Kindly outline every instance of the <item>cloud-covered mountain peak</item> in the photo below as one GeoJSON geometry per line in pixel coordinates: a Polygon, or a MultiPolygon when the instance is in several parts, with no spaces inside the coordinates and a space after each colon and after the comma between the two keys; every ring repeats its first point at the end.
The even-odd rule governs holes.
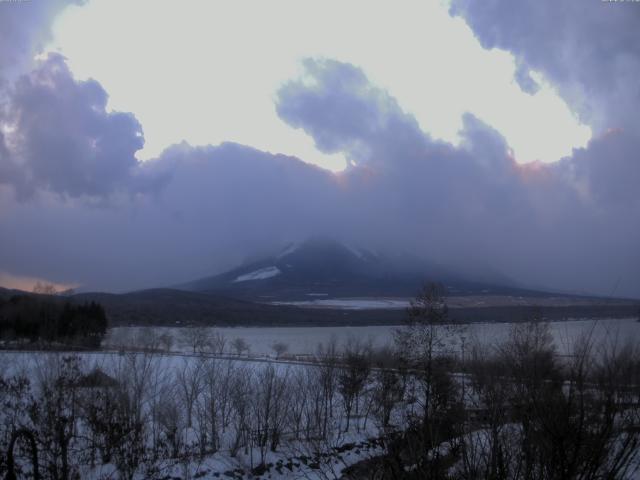
{"type": "Polygon", "coordinates": [[[424,259],[402,253],[382,254],[374,253],[365,248],[344,243],[329,238],[313,237],[304,241],[286,244],[274,255],[268,255],[256,260],[249,261],[222,274],[204,278],[185,284],[182,288],[194,291],[215,293],[261,301],[275,301],[299,299],[321,296],[331,298],[360,297],[388,297],[393,296],[412,297],[426,282],[439,282],[445,285],[452,294],[465,294],[512,289],[511,283],[505,279],[500,283],[485,279],[481,281],[424,259]]]}

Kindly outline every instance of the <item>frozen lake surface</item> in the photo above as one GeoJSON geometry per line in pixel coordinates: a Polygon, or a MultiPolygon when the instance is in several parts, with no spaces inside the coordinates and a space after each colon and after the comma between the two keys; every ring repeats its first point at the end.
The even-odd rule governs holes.
{"type": "MultiPolygon", "coordinates": [[[[345,327],[218,327],[213,329],[226,338],[228,344],[236,338],[242,338],[249,344],[251,354],[258,355],[273,354],[272,345],[277,342],[286,343],[289,354],[315,354],[319,344],[325,344],[334,340],[341,346],[352,339],[364,342],[371,342],[374,346],[379,347],[392,344],[395,332],[400,326],[345,326],[345,327]]],[[[640,323],[635,319],[580,320],[549,323],[559,354],[568,353],[573,342],[581,335],[592,333],[594,338],[624,341],[640,341],[640,323]]],[[[488,345],[499,343],[508,336],[512,323],[477,323],[464,325],[463,334],[468,344],[475,340],[488,345]]],[[[118,327],[110,331],[108,342],[116,342],[120,338],[133,338],[139,330],[135,327],[118,327]]],[[[175,339],[174,348],[180,347],[183,328],[173,327],[159,327],[154,329],[158,334],[169,333],[175,339]]]]}

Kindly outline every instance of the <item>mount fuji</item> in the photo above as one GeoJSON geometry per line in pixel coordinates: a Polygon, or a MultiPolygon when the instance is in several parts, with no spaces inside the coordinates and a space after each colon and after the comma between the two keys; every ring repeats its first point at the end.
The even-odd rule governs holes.
{"type": "Polygon", "coordinates": [[[300,301],[324,298],[348,298],[413,297],[425,283],[436,282],[444,285],[450,295],[496,294],[523,293],[509,279],[494,273],[485,275],[481,278],[471,277],[429,261],[405,255],[382,255],[366,249],[358,248],[326,238],[312,238],[302,242],[289,244],[276,253],[257,260],[252,260],[222,274],[203,278],[181,285],[181,289],[197,292],[214,293],[253,301],[272,302],[300,301]]]}

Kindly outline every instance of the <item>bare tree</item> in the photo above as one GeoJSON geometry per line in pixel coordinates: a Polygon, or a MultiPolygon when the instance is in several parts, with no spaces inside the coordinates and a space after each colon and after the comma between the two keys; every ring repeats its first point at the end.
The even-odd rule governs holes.
{"type": "Polygon", "coordinates": [[[246,340],[241,337],[237,337],[231,342],[231,346],[235,351],[238,356],[241,356],[243,352],[249,352],[250,347],[246,340]]]}
{"type": "Polygon", "coordinates": [[[110,460],[117,468],[121,478],[132,480],[138,471],[149,462],[146,446],[151,418],[149,406],[150,402],[151,383],[156,376],[155,372],[157,367],[154,357],[151,353],[140,354],[132,353],[120,357],[118,362],[112,366],[112,377],[116,379],[117,385],[114,389],[105,389],[103,393],[102,413],[98,415],[96,419],[101,430],[106,431],[107,445],[110,460]]]}
{"type": "Polygon", "coordinates": [[[254,399],[252,403],[253,421],[254,428],[252,433],[260,452],[260,461],[263,465],[267,449],[276,450],[280,442],[283,429],[287,416],[288,402],[286,396],[288,389],[288,370],[281,374],[271,363],[257,372],[255,376],[256,383],[254,399]]]}
{"type": "Polygon", "coordinates": [[[421,406],[419,415],[415,416],[413,411],[407,412],[408,416],[406,420],[408,427],[403,433],[404,455],[411,459],[411,463],[417,465],[417,472],[426,478],[440,478],[446,470],[446,459],[439,445],[446,440],[451,441],[458,437],[459,419],[455,417],[460,413],[461,401],[458,385],[450,374],[453,364],[451,353],[459,330],[449,319],[444,288],[436,284],[426,285],[407,310],[407,326],[396,331],[396,344],[398,351],[402,353],[402,360],[414,371],[420,390],[415,399],[421,406]]]}
{"type": "Polygon", "coordinates": [[[181,365],[176,368],[176,381],[180,397],[182,401],[182,405],[186,413],[186,424],[187,428],[193,427],[193,416],[195,405],[202,388],[202,382],[204,362],[183,357],[181,365]]]}
{"type": "Polygon", "coordinates": [[[293,432],[295,439],[300,440],[304,425],[304,422],[310,395],[311,395],[308,383],[309,378],[306,369],[295,369],[291,372],[290,379],[290,386],[291,392],[288,413],[289,415],[288,422],[293,432]]]}
{"type": "Polygon", "coordinates": [[[329,420],[327,408],[327,383],[324,381],[326,373],[317,368],[307,368],[303,371],[304,375],[304,384],[306,387],[304,390],[306,401],[301,405],[304,410],[302,419],[304,431],[304,437],[306,441],[316,437],[326,436],[328,429],[329,420]]]}
{"type": "Polygon", "coordinates": [[[158,342],[161,348],[162,348],[166,351],[170,351],[172,346],[173,346],[174,339],[170,332],[164,332],[158,336],[158,342]]]}
{"type": "Polygon", "coordinates": [[[343,365],[340,369],[338,375],[338,390],[341,396],[346,418],[345,432],[349,430],[352,413],[355,404],[356,414],[358,411],[359,398],[368,380],[371,369],[369,352],[358,342],[350,342],[345,348],[345,352],[343,356],[343,365]]]}
{"type": "Polygon", "coordinates": [[[404,397],[406,386],[406,382],[407,370],[401,362],[397,361],[397,354],[390,348],[384,348],[379,353],[374,376],[373,389],[373,399],[375,406],[374,414],[378,417],[379,424],[383,433],[387,434],[391,423],[391,418],[394,408],[404,397]]]}
{"type": "Polygon", "coordinates": [[[202,353],[208,346],[209,335],[207,327],[184,327],[181,332],[181,336],[183,341],[188,347],[192,349],[192,353],[202,353]]]}
{"type": "Polygon", "coordinates": [[[33,293],[47,295],[56,295],[58,292],[57,288],[52,284],[38,281],[32,289],[33,293]]]}
{"type": "Polygon", "coordinates": [[[168,388],[160,400],[158,406],[158,411],[157,420],[167,451],[167,455],[171,458],[177,458],[183,453],[185,441],[183,433],[187,427],[187,421],[185,417],[185,411],[180,396],[176,394],[175,389],[168,388]]]}
{"type": "Polygon", "coordinates": [[[288,344],[287,344],[283,342],[274,342],[271,347],[275,354],[277,359],[281,357],[287,352],[289,348],[288,344]]]}
{"type": "MultiPolygon", "coordinates": [[[[35,402],[29,378],[24,374],[15,373],[14,375],[0,376],[0,451],[8,451],[11,441],[14,432],[24,428],[33,429],[31,424],[24,422],[29,417],[28,412],[35,402]]],[[[7,467],[4,463],[5,459],[0,454],[0,477],[4,474],[7,467]]]]}
{"type": "Polygon", "coordinates": [[[638,427],[640,423],[637,386],[640,375],[638,351],[634,345],[613,343],[597,346],[589,336],[577,340],[569,357],[559,358],[556,353],[548,325],[539,321],[515,325],[506,341],[493,353],[475,347],[470,368],[472,394],[467,398],[476,400],[479,407],[469,412],[462,458],[455,473],[462,478],[495,478],[502,479],[533,478],[545,480],[574,479],[592,480],[606,478],[626,478],[636,468],[637,449],[640,444],[638,427]]]}
{"type": "Polygon", "coordinates": [[[517,453],[513,446],[516,442],[517,436],[510,421],[509,408],[511,400],[512,385],[507,364],[500,356],[493,355],[486,345],[477,344],[472,347],[467,364],[470,378],[470,394],[465,396],[467,410],[466,415],[468,435],[461,453],[461,462],[466,475],[477,478],[506,478],[512,469],[517,453]]]}
{"type": "Polygon", "coordinates": [[[244,367],[236,369],[231,388],[231,403],[233,407],[233,425],[235,432],[235,437],[230,449],[230,453],[232,457],[236,455],[241,446],[248,447],[251,430],[251,424],[250,411],[253,394],[252,383],[253,385],[253,371],[244,367]]]}
{"type": "Polygon", "coordinates": [[[199,398],[198,409],[199,423],[202,433],[201,438],[211,452],[215,452],[220,448],[221,436],[229,422],[229,412],[231,408],[231,389],[234,371],[232,362],[210,359],[205,362],[202,373],[202,393],[199,398]]]}
{"type": "Polygon", "coordinates": [[[315,360],[319,365],[317,371],[319,375],[318,381],[321,395],[320,399],[322,403],[321,407],[321,411],[316,411],[318,418],[323,420],[320,426],[320,436],[326,438],[329,433],[330,421],[333,417],[334,411],[334,400],[336,395],[338,370],[338,352],[337,339],[333,336],[325,345],[319,343],[315,360]]]}
{"type": "Polygon", "coordinates": [[[221,355],[225,352],[225,348],[227,344],[227,340],[225,336],[221,332],[217,331],[212,331],[208,336],[208,344],[209,350],[213,353],[217,355],[221,355]]]}
{"type": "Polygon", "coordinates": [[[135,338],[135,346],[144,350],[154,351],[159,349],[161,344],[161,340],[156,330],[152,327],[140,327],[136,329],[135,338]]]}
{"type": "Polygon", "coordinates": [[[5,480],[17,480],[14,456],[14,450],[17,440],[24,438],[28,443],[30,449],[32,468],[32,473],[34,480],[39,480],[40,476],[37,445],[34,434],[31,430],[25,428],[21,428],[13,431],[7,450],[6,473],[5,480]]]}
{"type": "Polygon", "coordinates": [[[30,419],[34,426],[35,436],[42,454],[42,465],[47,475],[57,479],[66,480],[78,474],[78,463],[79,459],[76,432],[80,409],[79,402],[78,386],[82,373],[80,360],[79,356],[63,356],[54,354],[47,357],[47,365],[39,364],[37,372],[39,394],[33,406],[29,411],[30,419]]]}

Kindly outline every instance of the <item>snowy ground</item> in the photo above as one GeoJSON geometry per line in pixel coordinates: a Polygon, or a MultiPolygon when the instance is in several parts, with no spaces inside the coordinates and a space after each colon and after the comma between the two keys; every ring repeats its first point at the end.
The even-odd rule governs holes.
{"type": "MultiPolygon", "coordinates": [[[[260,463],[260,448],[256,446],[243,446],[234,456],[230,452],[230,447],[233,442],[233,425],[220,439],[220,451],[200,456],[195,444],[188,446],[199,437],[195,426],[184,430],[184,449],[192,453],[179,457],[153,461],[149,466],[153,468],[153,478],[193,479],[198,478],[227,478],[239,480],[258,479],[338,479],[346,466],[383,453],[381,446],[375,438],[380,435],[374,419],[365,420],[361,429],[362,416],[353,415],[351,430],[346,433],[342,431],[341,408],[336,396],[335,410],[336,416],[330,421],[336,423],[335,431],[325,440],[300,441],[294,439],[291,432],[285,429],[282,436],[281,444],[276,452],[266,450],[265,465],[259,472],[254,470],[260,463]]],[[[7,377],[14,375],[23,375],[37,383],[38,379],[61,361],[65,354],[60,352],[0,351],[0,375],[7,377]]],[[[111,374],[124,371],[130,363],[132,356],[109,352],[83,352],[79,354],[84,371],[91,371],[98,368],[111,374]]],[[[149,359],[153,364],[151,377],[176,374],[190,364],[199,360],[197,356],[173,354],[169,355],[153,354],[149,359]]],[[[94,468],[84,464],[80,465],[82,478],[99,479],[119,479],[115,465],[107,463],[94,468]]],[[[297,365],[275,364],[280,378],[291,378],[296,370],[308,367],[297,365]]],[[[248,367],[253,373],[272,363],[245,359],[241,362],[231,361],[237,367],[248,367]]],[[[154,387],[150,384],[145,387],[146,395],[150,395],[145,402],[148,407],[152,401],[154,387]]],[[[142,464],[134,479],[141,480],[148,477],[145,472],[146,464],[142,464]]],[[[223,372],[226,360],[222,360],[218,362],[223,372]]],[[[142,359],[146,354],[132,354],[142,359]]],[[[174,392],[179,395],[179,389],[174,392]]]]}
{"type": "MultiPolygon", "coordinates": [[[[294,441],[284,442],[278,453],[268,453],[267,464],[269,469],[259,478],[338,478],[343,468],[358,461],[380,453],[379,448],[369,440],[379,434],[372,420],[358,434],[352,430],[332,440],[332,445],[299,444],[294,441]],[[354,446],[345,448],[346,443],[354,446]]],[[[326,343],[335,338],[339,345],[353,338],[371,341],[374,345],[381,346],[392,342],[394,327],[379,327],[223,328],[211,329],[227,338],[229,344],[235,338],[243,338],[251,345],[251,358],[245,355],[242,362],[233,362],[240,367],[245,365],[251,372],[258,372],[273,361],[274,354],[271,347],[275,341],[288,343],[291,353],[314,354],[319,343],[326,343]]],[[[224,448],[220,452],[206,456],[199,460],[194,457],[185,458],[184,462],[173,460],[158,464],[164,478],[256,478],[249,473],[257,463],[259,453],[256,448],[241,449],[236,457],[230,457],[228,448],[224,448]]],[[[592,334],[595,338],[621,342],[640,340],[640,322],[631,319],[625,320],[557,322],[550,325],[559,353],[566,353],[575,339],[584,334],[592,334]]],[[[0,352],[0,374],[22,373],[31,378],[38,378],[38,374],[49,370],[56,353],[0,352]]],[[[154,355],[155,372],[178,373],[194,362],[197,357],[185,354],[189,349],[184,343],[184,328],[154,329],[156,334],[169,333],[175,340],[171,355],[154,355]]],[[[97,367],[108,372],[125,371],[130,356],[107,352],[80,353],[83,366],[89,371],[97,367]]],[[[462,333],[468,342],[476,338],[480,343],[497,344],[508,335],[510,324],[472,324],[462,333]]],[[[83,478],[112,478],[114,466],[105,465],[93,471],[85,471],[83,478]]],[[[111,331],[111,340],[124,337],[137,338],[141,332],[149,334],[148,330],[144,331],[131,327],[111,331]]],[[[283,363],[275,365],[280,376],[292,378],[296,371],[306,367],[283,363]]],[[[223,446],[228,447],[230,441],[224,440],[223,446]]]]}

